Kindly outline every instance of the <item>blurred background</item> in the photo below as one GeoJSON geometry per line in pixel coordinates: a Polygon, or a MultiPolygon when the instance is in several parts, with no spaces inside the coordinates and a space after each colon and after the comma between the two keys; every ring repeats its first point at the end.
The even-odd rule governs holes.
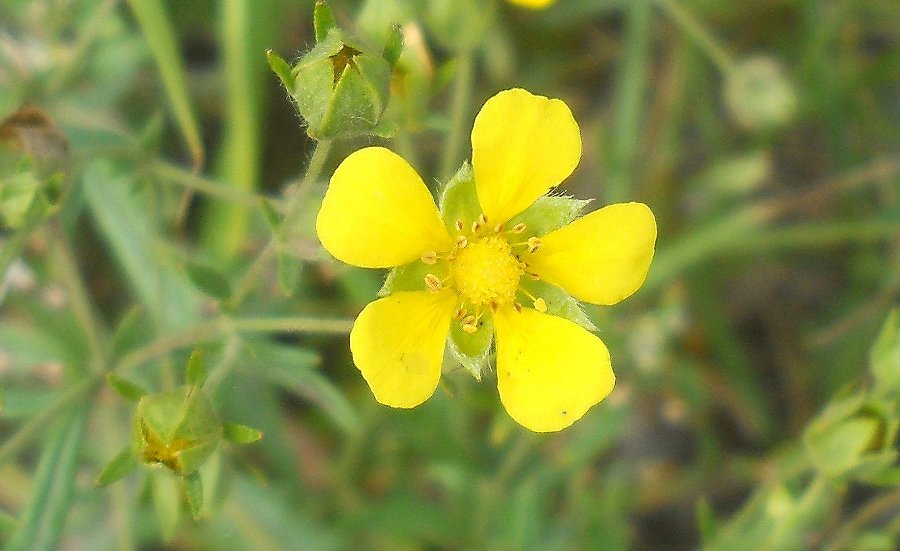
{"type": "Polygon", "coordinates": [[[895,313],[900,287],[900,6],[895,0],[559,0],[544,9],[473,0],[329,0],[338,25],[380,51],[396,22],[405,39],[384,118],[394,130],[392,137],[362,136],[317,146],[266,60],[267,48],[292,61],[315,45],[312,0],[0,0],[0,535],[3,549],[497,549],[807,549],[892,551],[900,539],[900,470],[897,463],[900,390],[900,320],[895,313]],[[619,306],[587,309],[611,352],[618,382],[613,394],[567,431],[546,435],[530,433],[506,417],[491,376],[478,383],[450,362],[436,396],[412,411],[378,406],[349,357],[347,333],[357,312],[374,297],[386,274],[337,264],[319,246],[312,223],[330,173],[354,149],[380,143],[402,154],[435,189],[468,157],[470,124],[485,99],[510,86],[565,100],[582,128],[582,162],[562,189],[597,205],[636,200],[650,204],[660,226],[656,256],[644,288],[619,306]],[[223,443],[200,470],[205,493],[201,520],[192,521],[178,476],[161,467],[140,469],[104,489],[93,484],[105,464],[130,443],[134,407],[104,382],[109,371],[154,393],[182,385],[188,354],[202,348],[210,373],[203,389],[223,419],[260,428],[265,438],[246,447],[223,443]]]}

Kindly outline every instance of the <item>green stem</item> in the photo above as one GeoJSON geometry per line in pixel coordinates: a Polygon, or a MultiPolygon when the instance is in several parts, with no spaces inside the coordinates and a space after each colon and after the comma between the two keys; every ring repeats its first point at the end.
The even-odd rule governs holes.
{"type": "Polygon", "coordinates": [[[465,51],[458,57],[451,110],[451,123],[444,149],[444,154],[439,174],[444,179],[450,178],[462,161],[461,154],[462,144],[466,131],[469,126],[469,116],[472,88],[472,81],[474,74],[474,64],[472,52],[465,51]]]}
{"type": "Polygon", "coordinates": [[[226,186],[164,161],[157,161],[151,165],[151,169],[159,182],[163,184],[171,184],[179,186],[191,191],[198,192],[216,198],[251,207],[258,207],[261,199],[258,195],[233,186],[226,186]]]}
{"type": "Polygon", "coordinates": [[[675,0],[656,0],[659,5],[684,33],[690,37],[693,41],[709,58],[719,69],[724,74],[728,74],[734,69],[735,63],[730,54],[725,50],[705,27],[688,11],[675,0]]]}
{"type": "Polygon", "coordinates": [[[289,318],[240,318],[231,320],[227,323],[234,331],[251,333],[256,332],[296,332],[308,334],[348,334],[352,328],[354,319],[328,319],[297,317],[289,318]]]}

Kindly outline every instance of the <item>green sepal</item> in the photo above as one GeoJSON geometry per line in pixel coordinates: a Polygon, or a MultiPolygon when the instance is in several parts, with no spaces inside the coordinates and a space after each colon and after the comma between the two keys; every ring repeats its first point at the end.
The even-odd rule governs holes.
{"type": "Polygon", "coordinates": [[[392,68],[396,65],[403,51],[404,39],[401,27],[397,23],[391,27],[391,28],[384,50],[383,56],[392,68]]]}
{"type": "Polygon", "coordinates": [[[463,330],[461,324],[457,322],[451,322],[450,335],[451,351],[460,363],[475,379],[480,381],[488,365],[493,337],[493,324],[491,315],[483,315],[477,325],[477,330],[473,333],[468,333],[463,330]]]}
{"type": "Polygon", "coordinates": [[[139,464],[130,446],[128,446],[118,453],[102,470],[98,475],[95,481],[95,486],[106,486],[123,478],[135,470],[139,464]]]}
{"type": "Polygon", "coordinates": [[[314,13],[313,20],[315,39],[317,43],[323,41],[331,30],[337,28],[337,22],[332,12],[324,0],[317,0],[314,9],[314,13]]]}
{"type": "Polygon", "coordinates": [[[220,300],[225,300],[231,296],[231,287],[226,277],[216,270],[206,265],[194,261],[190,261],[184,266],[189,279],[194,285],[199,290],[211,297],[220,300]]]}
{"type": "Polygon", "coordinates": [[[249,444],[258,441],[263,437],[263,433],[261,431],[245,425],[234,423],[225,423],[224,428],[224,437],[231,442],[237,444],[249,444]]]}
{"type": "Polygon", "coordinates": [[[19,173],[9,177],[0,177],[0,226],[15,229],[25,226],[30,220],[41,217],[49,206],[42,198],[41,190],[43,183],[30,171],[19,173]]]}
{"type": "Polygon", "coordinates": [[[138,385],[132,382],[118,376],[113,373],[108,373],[106,377],[108,383],[119,395],[127,400],[134,402],[138,402],[141,398],[147,394],[147,391],[138,385]]]}
{"type": "Polygon", "coordinates": [[[421,291],[425,290],[424,280],[426,275],[443,269],[439,267],[427,265],[418,260],[411,263],[392,269],[389,273],[377,296],[384,297],[389,295],[394,292],[403,291],[421,291]]]}
{"type": "Polygon", "coordinates": [[[510,220],[507,226],[511,227],[523,222],[527,227],[525,235],[530,236],[541,236],[567,225],[575,219],[591,201],[578,199],[568,196],[560,196],[546,195],[541,197],[522,213],[510,220]]]}
{"type": "Polygon", "coordinates": [[[203,505],[203,485],[199,472],[195,471],[183,477],[184,489],[191,514],[193,519],[197,520],[201,517],[203,505]]]}
{"type": "Polygon", "coordinates": [[[446,227],[452,235],[457,233],[456,222],[461,221],[467,225],[477,219],[482,212],[480,204],[478,200],[473,171],[471,166],[468,162],[464,162],[458,171],[447,183],[442,192],[439,203],[441,214],[446,227]]]}
{"type": "Polygon", "coordinates": [[[273,50],[270,49],[266,51],[267,60],[271,69],[281,81],[290,95],[294,96],[295,90],[295,79],[290,66],[285,60],[276,54],[273,50]]]}
{"type": "Polygon", "coordinates": [[[185,376],[186,384],[200,387],[204,384],[206,377],[206,364],[204,359],[204,355],[201,349],[196,349],[190,355],[186,369],[185,376]]]}
{"type": "MultiPolygon", "coordinates": [[[[575,323],[589,331],[596,331],[597,329],[578,301],[560,288],[543,281],[534,281],[525,276],[520,281],[520,286],[537,298],[541,298],[545,301],[547,308],[546,313],[566,319],[575,323]]],[[[533,307],[533,304],[522,304],[527,307],[533,307]]]]}

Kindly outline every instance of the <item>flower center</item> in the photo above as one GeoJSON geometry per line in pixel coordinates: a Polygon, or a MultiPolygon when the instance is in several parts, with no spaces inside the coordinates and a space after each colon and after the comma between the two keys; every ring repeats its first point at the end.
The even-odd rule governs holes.
{"type": "Polygon", "coordinates": [[[511,245],[501,236],[488,236],[469,243],[457,252],[451,263],[450,272],[450,279],[462,298],[476,307],[487,304],[495,308],[514,303],[522,271],[519,260],[512,252],[511,245]]]}

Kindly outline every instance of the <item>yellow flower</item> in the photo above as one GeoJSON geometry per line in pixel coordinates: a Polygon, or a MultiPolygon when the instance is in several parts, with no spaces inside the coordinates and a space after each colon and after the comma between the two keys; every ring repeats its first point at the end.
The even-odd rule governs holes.
{"type": "Polygon", "coordinates": [[[472,172],[479,211],[465,219],[448,217],[448,205],[444,204],[444,220],[420,177],[405,160],[383,147],[367,147],[348,156],[334,172],[317,218],[317,232],[324,247],[337,259],[359,267],[382,268],[402,266],[422,275],[415,288],[398,290],[365,306],[349,335],[352,357],[379,403],[407,409],[420,404],[432,395],[439,381],[448,335],[476,334],[493,328],[499,395],[511,418],[535,432],[557,431],[570,425],[611,392],[615,381],[607,348],[601,340],[577,323],[555,314],[560,287],[579,300],[602,305],[614,304],[636,292],[645,279],[655,247],[656,222],[648,206],[640,203],[611,204],[539,236],[540,228],[518,221],[553,197],[542,197],[571,174],[581,157],[580,131],[566,103],[518,89],[502,91],[487,101],[476,118],[472,134],[472,172]],[[541,284],[547,293],[536,297],[533,284],[541,284]]]}
{"type": "Polygon", "coordinates": [[[536,9],[541,9],[547,7],[555,2],[557,0],[507,0],[512,4],[527,8],[536,9]]]}

